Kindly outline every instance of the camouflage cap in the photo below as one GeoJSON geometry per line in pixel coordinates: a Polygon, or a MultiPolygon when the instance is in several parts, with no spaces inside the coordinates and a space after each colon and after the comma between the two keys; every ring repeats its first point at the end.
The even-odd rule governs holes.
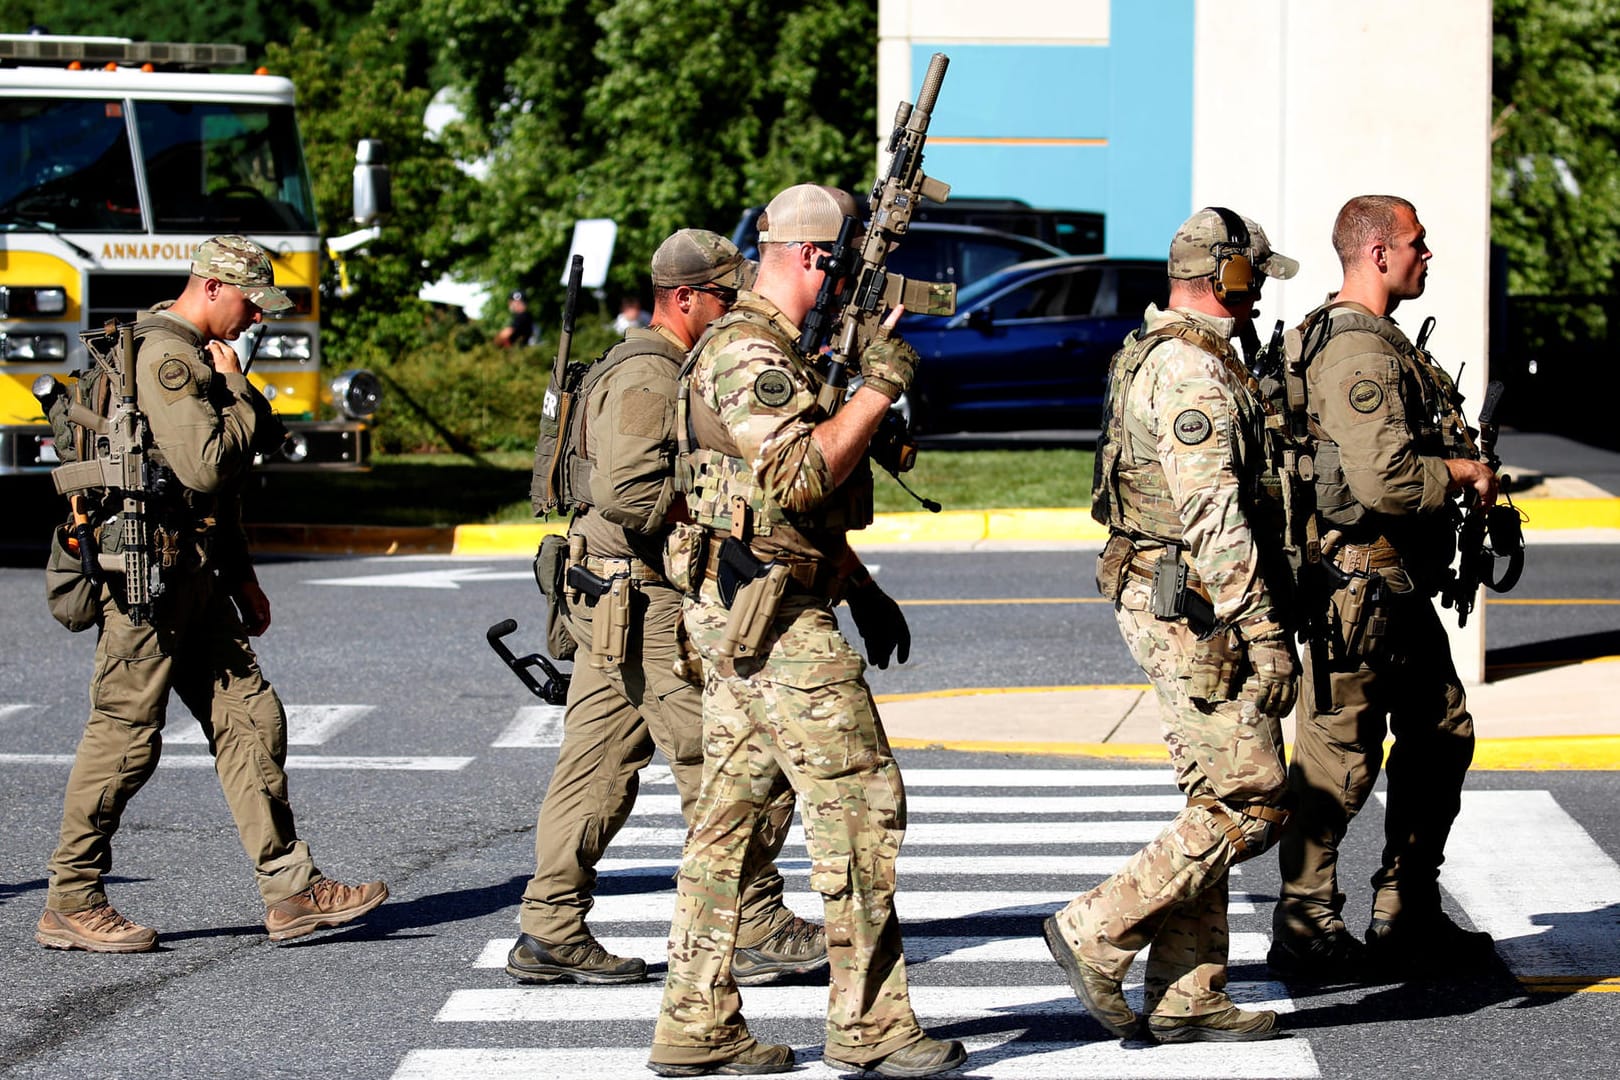
{"type": "Polygon", "coordinates": [[[266,312],[280,311],[292,307],[292,302],[283,291],[274,287],[274,270],[268,253],[256,243],[240,235],[222,235],[200,243],[193,253],[192,273],[198,277],[215,279],[239,287],[250,302],[266,312]]]}
{"type": "MultiPolygon", "coordinates": [[[[1168,264],[1168,276],[1177,279],[1194,279],[1214,276],[1216,270],[1216,246],[1230,247],[1231,235],[1221,216],[1209,207],[1196,212],[1179,227],[1171,243],[1168,264]]],[[[1246,251],[1254,268],[1269,277],[1284,280],[1294,277],[1299,267],[1297,261],[1272,250],[1263,229],[1252,219],[1241,217],[1242,221],[1250,236],[1246,251]]]]}
{"type": "Polygon", "coordinates": [[[859,217],[853,197],[843,190],[815,184],[801,184],[789,188],[780,193],[769,203],[759,221],[759,242],[764,243],[791,243],[798,242],[829,243],[837,239],[845,217],[859,217]]]}
{"type": "Polygon", "coordinates": [[[727,239],[714,232],[698,229],[683,229],[668,237],[654,253],[651,263],[651,278],[654,285],[660,287],[711,284],[734,289],[740,288],[739,273],[744,261],[738,249],[727,239]]]}

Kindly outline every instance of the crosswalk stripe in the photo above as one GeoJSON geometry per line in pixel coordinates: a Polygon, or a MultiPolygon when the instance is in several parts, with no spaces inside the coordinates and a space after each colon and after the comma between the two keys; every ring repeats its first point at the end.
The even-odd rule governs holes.
{"type": "MultiPolygon", "coordinates": [[[[1107,876],[1120,869],[1128,856],[1124,854],[1080,855],[999,856],[974,854],[945,856],[913,855],[902,849],[897,866],[905,892],[904,880],[915,875],[973,876],[1072,877],[1095,875],[1107,876]]],[[[679,866],[679,858],[625,858],[603,858],[596,867],[600,874],[672,879],[679,866]]],[[[782,874],[789,877],[808,875],[811,865],[808,858],[777,858],[775,865],[782,874]]],[[[1243,876],[1244,866],[1229,867],[1228,876],[1243,876]]]]}
{"type": "MultiPolygon", "coordinates": [[[[908,964],[1000,962],[1054,963],[1043,937],[1030,935],[1013,937],[973,935],[956,936],[904,935],[904,951],[908,964]]],[[[667,950],[667,935],[632,937],[603,936],[597,940],[614,955],[638,957],[649,963],[664,963],[667,950]]],[[[1229,962],[1246,963],[1263,961],[1269,946],[1269,937],[1264,933],[1236,932],[1230,935],[1229,962]]],[[[514,938],[488,940],[473,967],[484,969],[503,969],[514,938]]]]}
{"type": "Polygon", "coordinates": [[[548,705],[534,705],[518,707],[510,724],[490,746],[497,748],[536,748],[561,746],[565,710],[564,706],[548,705]]]}
{"type": "MultiPolygon", "coordinates": [[[[474,761],[474,757],[425,756],[369,757],[313,755],[288,755],[285,767],[290,770],[418,771],[459,771],[474,761]]],[[[0,765],[29,765],[72,766],[74,759],[73,754],[32,754],[0,753],[0,765]]],[[[210,755],[188,754],[168,754],[160,758],[160,768],[214,768],[214,760],[210,755]]]]}
{"type": "MultiPolygon", "coordinates": [[[[581,1001],[582,994],[520,988],[454,990],[434,1019],[439,1022],[501,1023],[505,1022],[552,1023],[575,1021],[645,1020],[650,1026],[657,1014],[664,987],[658,981],[591,990],[588,1006],[581,1001]]],[[[1026,1019],[1076,1017],[1085,1014],[1067,984],[948,986],[911,983],[909,990],[914,1010],[925,1027],[931,1022],[998,1019],[1014,1025],[1026,1019]]],[[[820,1019],[827,1013],[828,989],[822,984],[749,986],[743,990],[744,1010],[750,1021],[773,1019],[820,1019]]],[[[1234,1003],[1292,1013],[1295,1004],[1281,984],[1273,981],[1232,982],[1227,989],[1234,1003]]]]}
{"type": "MultiPolygon", "coordinates": [[[[373,705],[309,704],[298,705],[286,704],[285,708],[287,719],[287,741],[289,745],[306,746],[321,745],[374,709],[373,705]]],[[[207,742],[202,728],[194,723],[188,722],[164,729],[163,737],[164,745],[202,745],[207,742]]]]}
{"type": "MultiPolygon", "coordinates": [[[[1068,847],[1079,844],[1145,844],[1166,828],[1167,820],[1127,820],[1106,821],[1004,822],[914,822],[909,825],[905,838],[906,846],[1057,846],[1068,847]]],[[[685,842],[685,826],[626,826],[614,840],[619,845],[651,845],[680,847],[685,842]]],[[[804,844],[802,826],[794,825],[786,842],[792,846],[804,844]]]]}
{"type": "MultiPolygon", "coordinates": [[[[1063,890],[995,891],[947,891],[901,890],[896,897],[895,905],[904,923],[946,919],[1048,916],[1072,900],[1079,889],[1063,890]]],[[[592,913],[593,922],[656,922],[666,925],[672,920],[675,895],[673,889],[656,892],[597,896],[592,913]]],[[[823,907],[820,895],[812,892],[786,892],[783,899],[798,914],[819,918],[823,907]]],[[[1238,914],[1254,913],[1254,903],[1248,895],[1234,893],[1230,898],[1229,911],[1238,914]]]]}
{"type": "Polygon", "coordinates": [[[14,717],[19,716],[38,709],[39,705],[18,703],[16,704],[0,704],[0,724],[8,721],[14,717]]]}
{"type": "MultiPolygon", "coordinates": [[[[1187,805],[1186,797],[1180,794],[1152,795],[1135,794],[1127,795],[990,796],[932,795],[907,791],[908,815],[915,819],[948,814],[972,814],[994,817],[1044,814],[1163,813],[1167,818],[1173,816],[1187,805]]],[[[641,795],[633,808],[636,815],[680,815],[680,801],[678,795],[641,795]]]]}
{"type": "MultiPolygon", "coordinates": [[[[1074,789],[1094,787],[1148,787],[1175,788],[1174,772],[1164,768],[1064,769],[987,768],[973,769],[902,768],[902,773],[907,791],[930,787],[993,788],[1028,788],[1051,787],[1074,789]]],[[[643,787],[673,783],[666,768],[656,779],[650,767],[642,775],[643,787]]]]}
{"type": "MultiPolygon", "coordinates": [[[[1452,830],[1440,883],[1461,903],[1471,922],[1497,939],[1497,949],[1511,971],[1529,984],[1539,980],[1587,982],[1595,986],[1620,975],[1620,943],[1612,907],[1620,892],[1620,867],[1547,790],[1508,791],[1463,791],[1462,810],[1452,830]]],[[[1572,986],[1552,987],[1567,992],[1572,986]]]]}
{"type": "MultiPolygon", "coordinates": [[[[989,1075],[984,1070],[995,1066],[994,1076],[1027,1080],[1087,1080],[1106,1077],[1121,1080],[1161,1080],[1178,1077],[1218,1080],[1299,1078],[1309,1080],[1322,1074],[1307,1039],[1282,1039],[1252,1043],[1153,1045],[1123,1045],[1115,1039],[1092,1042],[1029,1042],[1015,1031],[999,1039],[976,1038],[965,1040],[969,1053],[968,1075],[989,1075]]],[[[392,1080],[577,1080],[581,1077],[635,1077],[645,1075],[649,1046],[625,1047],[470,1049],[420,1049],[409,1052],[392,1080]]],[[[791,1076],[805,1080],[831,1080],[851,1075],[847,1068],[825,1065],[818,1048],[798,1049],[798,1064],[791,1076]]]]}

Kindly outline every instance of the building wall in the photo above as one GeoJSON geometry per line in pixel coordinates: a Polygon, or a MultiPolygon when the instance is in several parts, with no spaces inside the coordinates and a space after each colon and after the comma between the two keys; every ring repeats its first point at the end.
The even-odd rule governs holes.
{"type": "MultiPolygon", "coordinates": [[[[962,195],[1022,197],[1033,204],[1104,211],[1109,254],[1162,256],[1175,225],[1200,205],[1225,204],[1261,222],[1276,248],[1302,261],[1298,279],[1267,285],[1261,331],[1276,317],[1295,324],[1339,283],[1339,265],[1329,242],[1333,217],[1348,196],[1364,193],[1397,193],[1415,202],[1435,253],[1426,294],[1395,315],[1412,335],[1428,315],[1438,319],[1431,346],[1460,381],[1471,415],[1481,400],[1487,373],[1490,156],[1491,5],[1483,0],[1024,0],[879,0],[879,121],[888,125],[896,101],[913,97],[930,53],[943,50],[952,60],[933,119],[926,169],[962,195]]],[[[1484,679],[1484,608],[1452,640],[1460,672],[1472,682],[1484,679]]]]}

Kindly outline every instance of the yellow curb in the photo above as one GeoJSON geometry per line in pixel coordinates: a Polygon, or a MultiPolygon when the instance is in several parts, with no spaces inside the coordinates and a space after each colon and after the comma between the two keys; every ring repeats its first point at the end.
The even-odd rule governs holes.
{"type": "Polygon", "coordinates": [[[1005,753],[1052,756],[1073,756],[1121,760],[1137,763],[1168,764],[1166,747],[1163,743],[1143,744],[1117,743],[1023,742],[988,740],[954,740],[946,741],[904,738],[890,738],[890,746],[898,748],[924,750],[945,750],[957,752],[1005,753]]]}
{"type": "Polygon", "coordinates": [[[1548,976],[1544,977],[1520,976],[1519,981],[1525,991],[1532,993],[1620,992],[1620,976],[1548,976]]]}
{"type": "Polygon", "coordinates": [[[491,525],[462,525],[455,528],[452,554],[482,556],[529,554],[537,550],[542,537],[548,534],[565,534],[569,523],[564,520],[527,524],[491,525]]]}
{"type": "Polygon", "coordinates": [[[1527,517],[1523,527],[1528,531],[1547,531],[1585,529],[1620,529],[1620,499],[1609,498],[1603,499],[1539,498],[1517,501],[1527,517]]]}

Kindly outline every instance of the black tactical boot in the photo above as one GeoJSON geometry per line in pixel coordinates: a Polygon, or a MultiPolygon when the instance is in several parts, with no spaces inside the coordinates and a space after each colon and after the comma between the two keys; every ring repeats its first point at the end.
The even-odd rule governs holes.
{"type": "Polygon", "coordinates": [[[548,945],[525,933],[520,935],[509,953],[505,971],[520,982],[544,984],[566,981],[583,984],[602,985],[640,982],[645,979],[646,965],[641,959],[620,957],[610,954],[591,936],[580,942],[561,945],[548,945]]]}
{"type": "Polygon", "coordinates": [[[767,938],[751,947],[735,949],[732,966],[733,980],[740,986],[765,985],[787,974],[803,974],[825,967],[828,962],[824,929],[795,915],[767,938]]]}
{"type": "Polygon", "coordinates": [[[1267,954],[1267,964],[1273,972],[1285,979],[1309,982],[1332,983],[1354,983],[1364,981],[1366,976],[1366,947],[1342,926],[1323,933],[1304,938],[1276,937],[1267,954]]]}
{"type": "Polygon", "coordinates": [[[1378,971],[1409,977],[1425,977],[1456,970],[1477,970],[1495,961],[1494,941],[1487,932],[1464,930],[1441,910],[1421,913],[1404,912],[1395,920],[1373,917],[1366,932],[1368,966],[1378,971]]]}

